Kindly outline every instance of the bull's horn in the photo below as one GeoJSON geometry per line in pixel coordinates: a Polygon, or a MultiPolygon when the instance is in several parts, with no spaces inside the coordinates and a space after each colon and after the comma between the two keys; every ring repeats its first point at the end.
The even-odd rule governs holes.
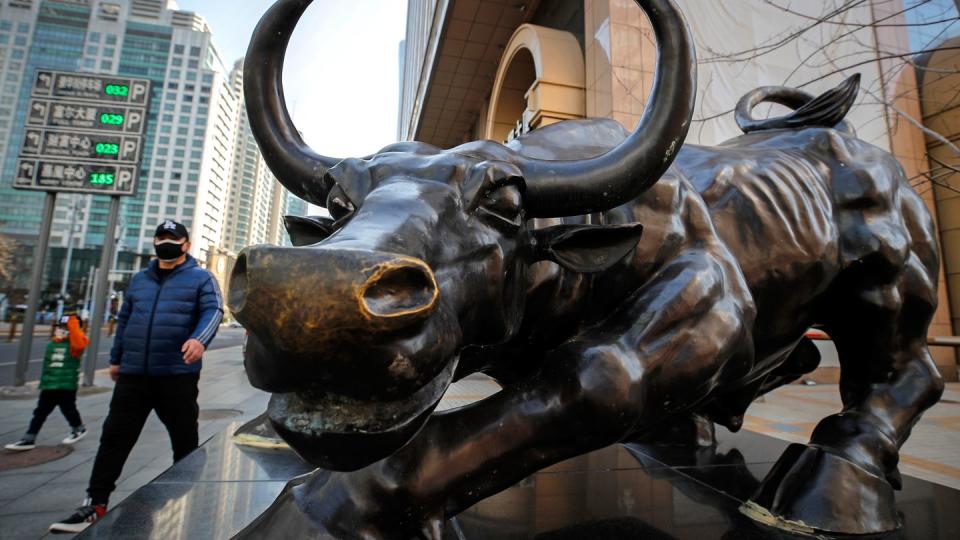
{"type": "Polygon", "coordinates": [[[636,130],[617,147],[596,158],[572,161],[525,160],[521,166],[526,182],[524,204],[528,217],[556,217],[608,210],[634,198],[654,184],[670,165],[683,143],[689,128],[694,107],[696,88],[696,62],[694,45],[687,26],[680,12],[671,0],[636,0],[648,17],[653,28],[658,46],[657,68],[649,103],[636,130]]]}
{"type": "Polygon", "coordinates": [[[294,28],[305,10],[312,0],[278,0],[265,14],[254,31],[244,63],[244,94],[251,128],[267,164],[279,181],[295,195],[311,203],[325,207],[328,188],[323,181],[326,171],[341,160],[317,154],[306,145],[293,123],[286,106],[282,83],[282,76],[285,53],[294,28]]]}

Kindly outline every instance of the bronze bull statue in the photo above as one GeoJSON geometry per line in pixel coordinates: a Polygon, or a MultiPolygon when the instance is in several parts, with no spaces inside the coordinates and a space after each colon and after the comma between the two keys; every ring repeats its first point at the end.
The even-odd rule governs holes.
{"type": "Polygon", "coordinates": [[[228,303],[249,333],[244,362],[252,385],[273,393],[268,413],[275,429],[301,457],[324,469],[292,482],[269,510],[240,535],[290,537],[439,538],[445,519],[552,463],[622,441],[667,441],[710,444],[714,422],[736,431],[754,398],[815,368],[820,356],[804,335],[809,326],[822,326],[835,341],[841,358],[843,411],[820,421],[809,444],[790,446],[743,511],[755,519],[788,530],[852,534],[885,532],[899,527],[892,491],[899,487],[898,452],[922,412],[937,401],[944,388],[924,340],[937,302],[938,255],[932,219],[892,155],[856,138],[843,120],[858,91],[857,77],[816,98],[794,89],[771,87],[749,93],[738,106],[737,119],[746,134],[714,147],[683,145],[694,107],[696,71],[694,46],[681,14],[671,0],[639,0],[660,45],[655,82],[645,114],[632,134],[610,120],[567,121],[535,131],[508,144],[473,142],[446,150],[415,142],[397,143],[362,159],[325,157],[305,146],[285,107],[281,79],[285,51],[295,24],[312,0],[279,0],[265,15],[253,36],[245,66],[245,93],[252,128],[272,172],[293,194],[328,209],[332,218],[289,219],[288,227],[296,247],[254,246],[243,251],[234,270],[228,303]],[[487,373],[503,386],[495,396],[439,414],[433,411],[451,382],[475,372],[487,373]],[[753,119],[751,108],[766,100],[795,108],[786,118],[753,119]]]}

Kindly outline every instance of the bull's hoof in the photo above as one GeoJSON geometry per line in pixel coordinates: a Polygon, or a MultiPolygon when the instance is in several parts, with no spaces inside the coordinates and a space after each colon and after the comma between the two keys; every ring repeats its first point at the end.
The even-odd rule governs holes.
{"type": "Polygon", "coordinates": [[[750,500],[740,508],[741,512],[754,520],[769,526],[795,533],[808,534],[822,533],[852,535],[877,534],[895,530],[901,526],[895,507],[894,490],[886,480],[869,472],[849,461],[819,448],[792,443],[783,454],[750,500]]]}

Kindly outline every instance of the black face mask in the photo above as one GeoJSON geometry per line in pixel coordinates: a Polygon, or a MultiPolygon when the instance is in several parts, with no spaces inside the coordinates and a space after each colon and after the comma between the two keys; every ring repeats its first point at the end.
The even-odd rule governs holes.
{"type": "Polygon", "coordinates": [[[155,251],[159,260],[166,262],[170,262],[174,261],[183,255],[182,248],[183,244],[172,243],[168,242],[163,242],[155,245],[155,251]]]}

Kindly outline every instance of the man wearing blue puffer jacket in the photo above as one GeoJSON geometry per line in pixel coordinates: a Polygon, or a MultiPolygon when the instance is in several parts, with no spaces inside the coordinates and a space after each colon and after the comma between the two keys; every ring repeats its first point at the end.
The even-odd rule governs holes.
{"type": "Polygon", "coordinates": [[[188,230],[178,222],[166,220],[156,230],[154,241],[157,259],[132,278],[118,317],[118,324],[110,360],[110,373],[116,384],[103,430],[88,489],[88,500],[69,518],[49,526],[52,532],[80,532],[105,514],[110,494],[151,410],[155,411],[169,432],[174,461],[178,461],[198,447],[198,386],[202,355],[216,334],[223,315],[222,297],[216,280],[189,255],[190,244],[188,230]]]}

